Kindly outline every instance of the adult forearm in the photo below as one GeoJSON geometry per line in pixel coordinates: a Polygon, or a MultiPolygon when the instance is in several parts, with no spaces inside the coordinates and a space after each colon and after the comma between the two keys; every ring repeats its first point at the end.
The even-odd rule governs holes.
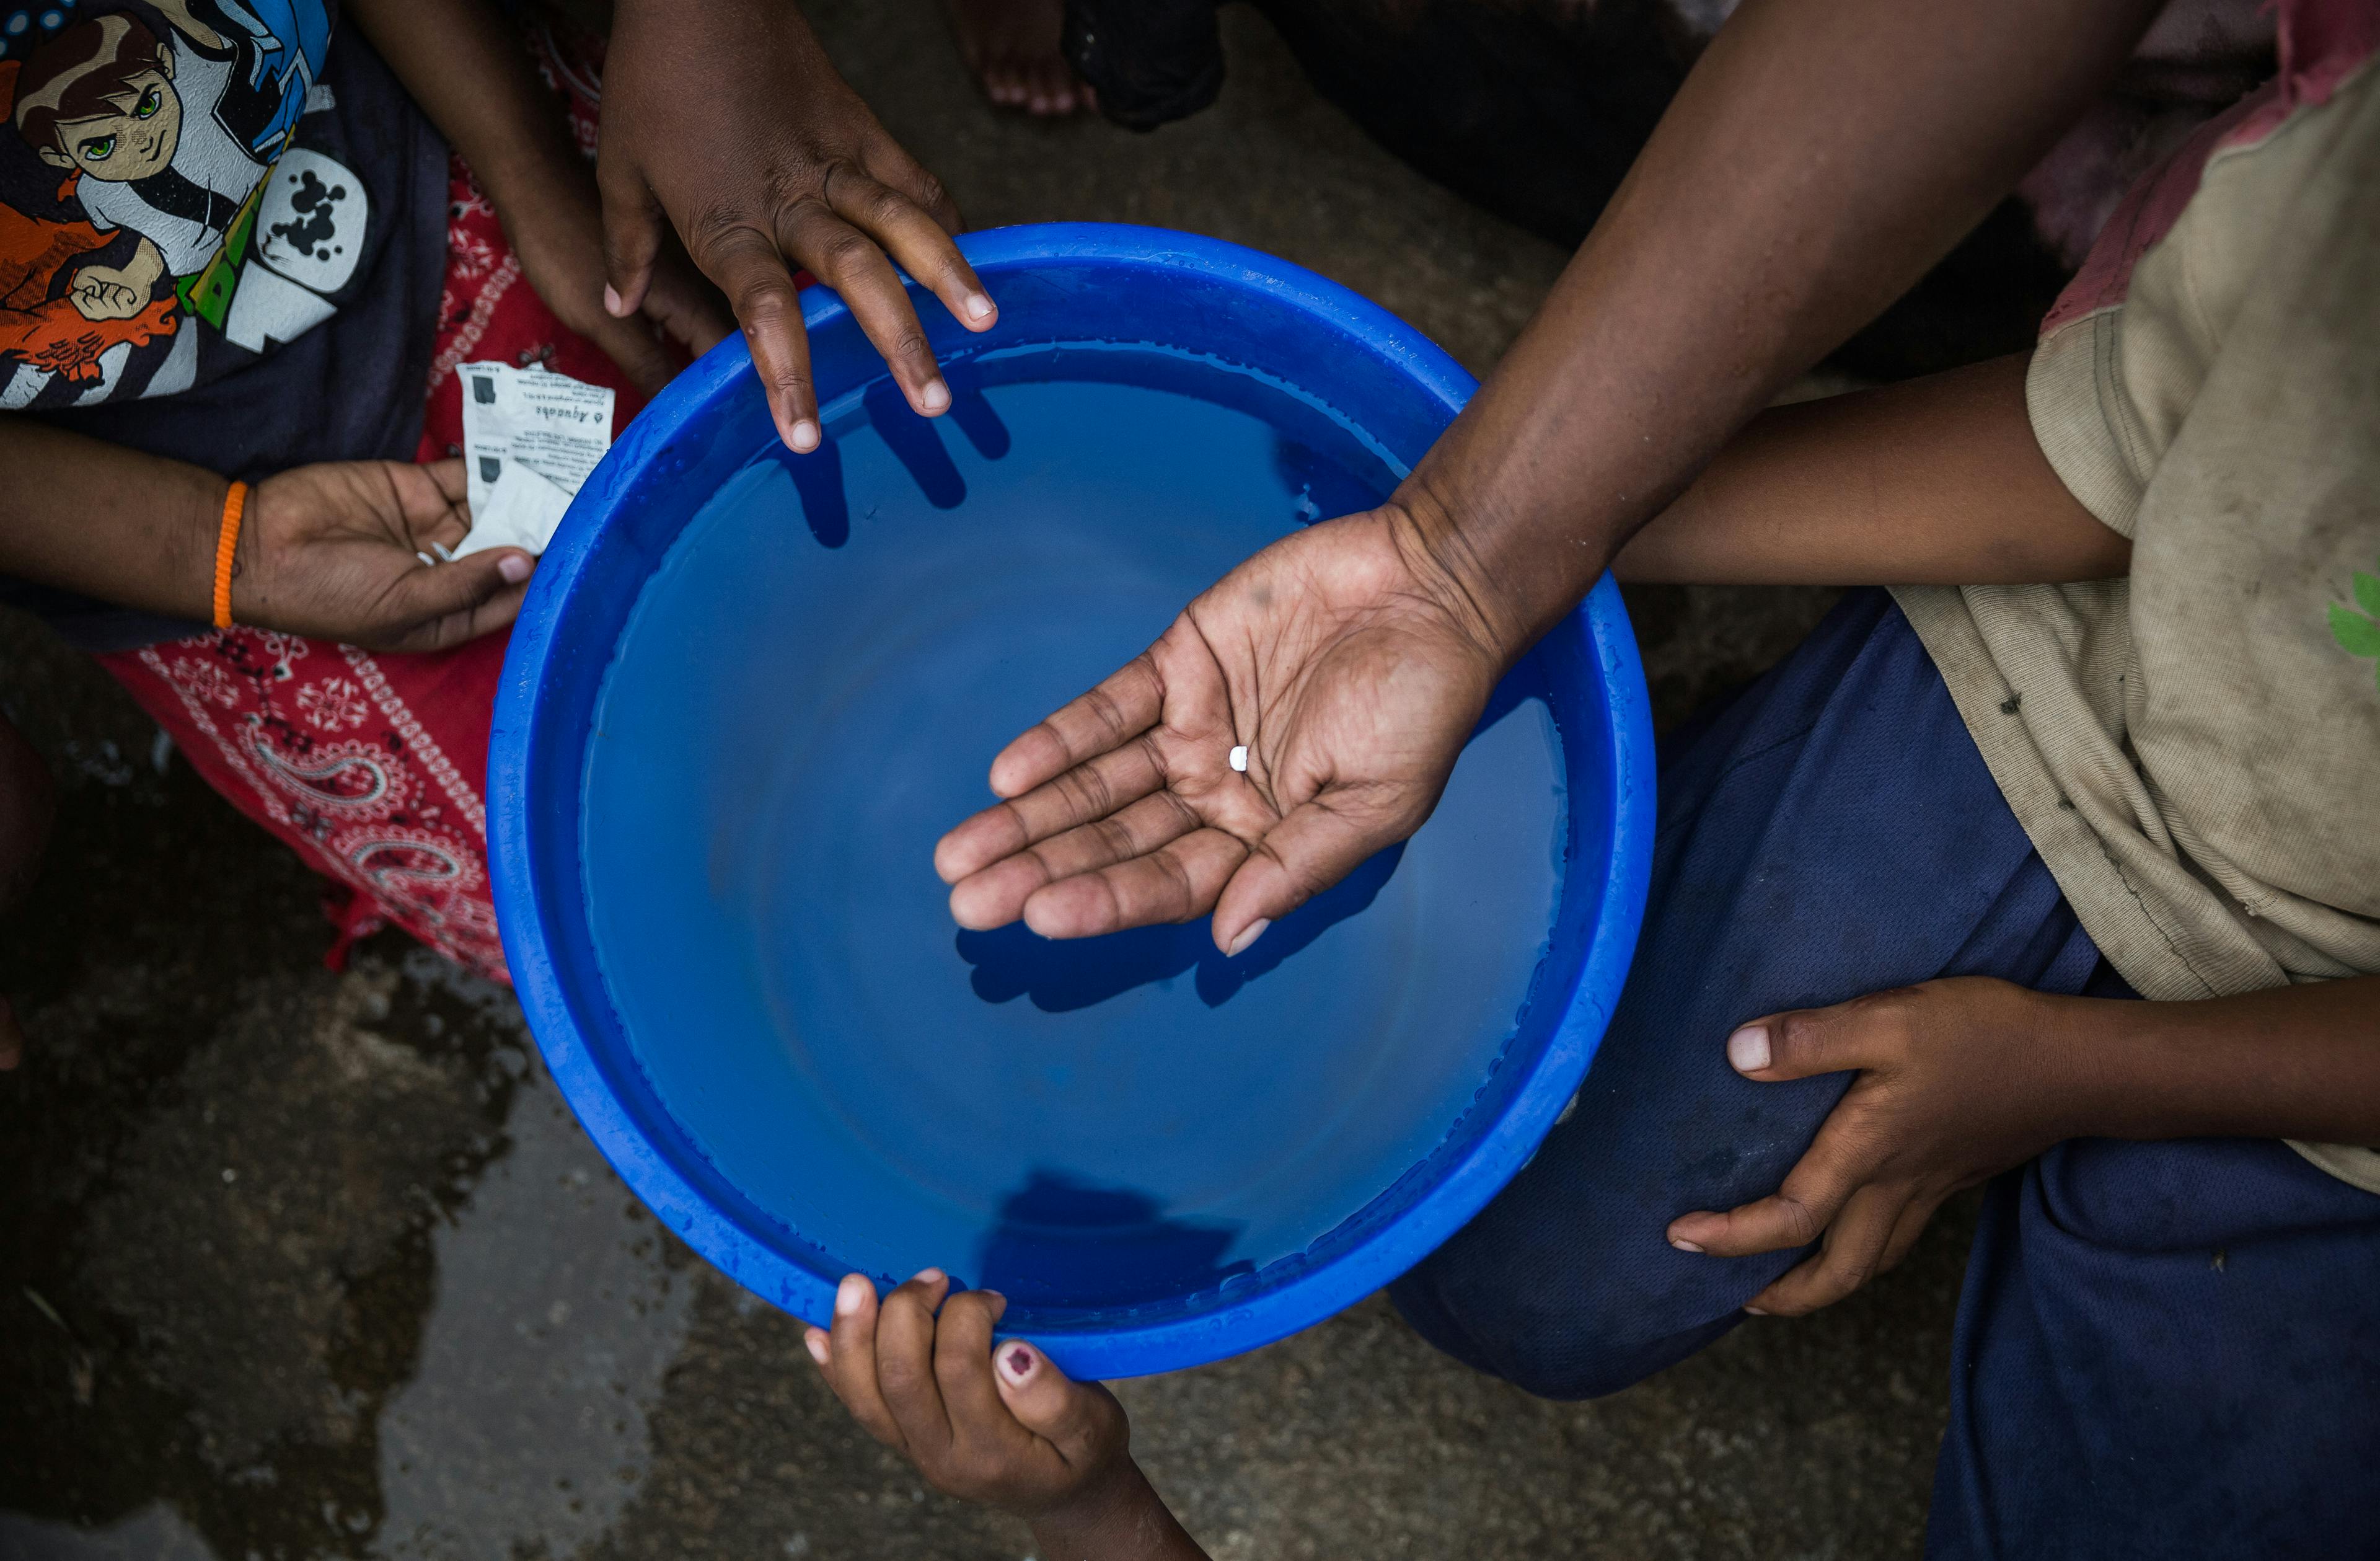
{"type": "Polygon", "coordinates": [[[2029,355],[2021,354],[1902,384],[1770,409],[1751,421],[1680,497],[1625,543],[1611,567],[1621,579],[1681,583],[1927,584],[2049,583],[2109,578],[2127,572],[2131,544],[2077,502],[2043,455],[2026,417],[2025,379],[2029,355]]]}
{"type": "Polygon", "coordinates": [[[201,620],[210,614],[214,553],[228,481],[212,471],[59,430],[22,416],[0,416],[0,469],[8,478],[0,487],[0,572],[146,611],[201,620]]]}
{"type": "Polygon", "coordinates": [[[2168,1002],[2051,999],[2047,1012],[2052,1047],[2073,1066],[2071,1135],[2144,1139],[2209,1136],[2287,1137],[2325,1141],[2380,1144],[2380,976],[2271,989],[2216,999],[2168,1002]]]}
{"type": "Polygon", "coordinates": [[[1398,494],[1415,541],[1493,646],[1512,657],[1575,603],[1635,530],[1679,494],[1725,440],[1795,376],[1900,294],[1989,209],[2115,73],[2158,7],[2155,0],[1999,0],[1948,8],[1888,0],[1749,0],[1715,39],[1547,303],[1463,414],[1398,494]]]}

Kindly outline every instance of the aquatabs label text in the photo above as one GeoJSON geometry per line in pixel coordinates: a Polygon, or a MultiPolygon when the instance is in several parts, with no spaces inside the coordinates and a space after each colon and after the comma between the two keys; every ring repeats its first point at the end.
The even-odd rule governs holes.
{"type": "Polygon", "coordinates": [[[462,365],[465,449],[473,526],[457,556],[496,546],[516,546],[536,554],[544,551],[572,498],[612,443],[615,393],[547,371],[482,361],[462,365]]]}

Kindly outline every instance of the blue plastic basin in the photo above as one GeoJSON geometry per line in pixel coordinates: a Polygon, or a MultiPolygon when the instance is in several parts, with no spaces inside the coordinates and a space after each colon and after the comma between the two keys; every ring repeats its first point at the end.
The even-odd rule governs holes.
{"type": "Polygon", "coordinates": [[[989,799],[981,776],[1000,742],[1121,664],[1237,559],[1304,523],[1377,503],[1459,410],[1475,384],[1444,353],[1380,309],[1304,270],[1235,246],[1160,230],[1072,224],[973,234],[962,244],[1002,309],[997,329],[974,337],[917,299],[956,398],[943,420],[910,415],[841,301],[820,288],[804,299],[829,447],[804,458],[777,447],[745,348],[731,338],[682,375],[620,440],[573,505],[514,631],[494,722],[489,783],[496,905],[517,991],[556,1083],[631,1189],[701,1255],[769,1300],[822,1324],[844,1272],[895,1280],[930,1263],[1011,1297],[1006,1324],[1078,1376],[1126,1377],[1252,1349],[1329,1315],[1404,1272],[1473,1215],[1522,1167],[1579,1086],[1626,973],[1645,896],[1655,805],[1649,713],[1633,634],[1609,578],[1507,678],[1427,827],[1226,961],[1201,922],[1071,944],[954,927],[929,861],[938,833],[989,799]]]}

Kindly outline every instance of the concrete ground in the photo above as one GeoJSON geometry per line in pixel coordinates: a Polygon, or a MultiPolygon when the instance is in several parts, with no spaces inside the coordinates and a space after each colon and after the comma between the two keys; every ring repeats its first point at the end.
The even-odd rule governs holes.
{"type": "MultiPolygon", "coordinates": [[[[0,620],[0,698],[59,776],[60,824],[31,904],[0,924],[0,988],[18,997],[33,1042],[24,1068],[0,1078],[0,1556],[38,1561],[89,1557],[1025,1557],[1023,1529],[936,1497],[853,1429],[811,1376],[795,1322],[756,1302],[663,1234],[615,1181],[558,1101],[508,994],[467,981],[390,935],[334,977],[309,875],[201,786],[106,678],[27,622],[0,620]]],[[[1949,1325],[1969,1216],[1952,1213],[1871,1291],[1812,1321],[1752,1323],[1696,1360],[1618,1396],[1581,1406],[1538,1403],[1432,1354],[1378,1299],[1249,1358],[1122,1387],[1149,1473],[1218,1557],[1892,1556],[1915,1553],[1945,1406],[1949,1325]]],[[[1146,221],[1221,235],[1303,262],[1386,303],[1485,372],[1557,273],[1562,255],[1407,173],[1314,96],[1260,20],[1228,13],[1232,81],[1214,111],[1147,138],[1092,123],[1038,125],[990,114],[957,67],[931,0],[839,0],[813,6],[835,54],[894,132],[945,177],[978,226],[1061,217],[1146,221]]],[[[1775,659],[1825,605],[1815,593],[1660,591],[1632,597],[1663,721],[1775,659]]]]}

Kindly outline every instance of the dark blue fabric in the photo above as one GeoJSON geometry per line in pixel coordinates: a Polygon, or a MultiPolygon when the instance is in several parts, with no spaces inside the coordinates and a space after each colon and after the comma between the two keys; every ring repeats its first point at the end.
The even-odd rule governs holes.
{"type": "Polygon", "coordinates": [[[1572,1113],[1500,1197],[1391,1292],[1419,1332],[1455,1357],[1547,1397],[1611,1393],[1682,1359],[1737,1324],[1742,1302],[1798,1260],[1793,1251],[1733,1260],[1678,1252],[1663,1238],[1671,1218],[1695,1209],[1724,1209],[1774,1191],[1849,1083],[1849,1074],[1766,1085],[1742,1079],[1725,1062],[1724,1039],[1741,1021],[1779,1009],[1828,1004],[1941,975],[1984,973],[2060,993],[2080,991],[2100,958],[2001,798],[1923,647],[1890,598],[1876,591],[1847,597],[1793,655],[1711,718],[1680,734],[1662,755],[1660,811],[1648,904],[1632,973],[1572,1113]]]}
{"type": "Polygon", "coordinates": [[[1989,1188],[1954,1332],[1951,1416],[1937,1470],[1927,1554],[1935,1557],[2329,1557],[2380,1555],[2380,1198],[2332,1177],[2276,1141],[2219,1140],[2140,1143],[2082,1140],[2059,1146],[1989,1188]]]}
{"type": "MultiPolygon", "coordinates": [[[[1886,594],[1852,594],[1786,663],[1667,746],[1650,899],[1631,978],[1573,1112],[1500,1199],[1391,1291],[1415,1329],[1456,1358],[1548,1397],[1612,1393],[1675,1362],[1736,1325],[1743,1302],[1803,1254],[1726,1260],[1672,1250],[1663,1231],[1679,1213],[1729,1207],[1774,1191],[1850,1081],[1846,1074],[1777,1085],[1743,1081],[1724,1061],[1724,1037],[1742,1020],[1949,974],[1990,975],[2053,993],[2131,995],[2102,960],[2003,800],[1922,644],[1886,594]]],[[[2363,1542],[2299,1546],[2297,1554],[2380,1554],[2369,1513],[2351,1530],[2345,1488],[2371,1489],[2380,1246],[2380,1200],[2332,1180],[2276,1144],[2069,1144],[1994,1187],[1960,1320],[1956,1412],[1943,1455],[1931,1545],[1943,1556],[2201,1553],[2197,1533],[2228,1531],[2235,1552],[2277,1554],[2255,1538],[2279,1505],[2324,1514],[2306,1533],[2363,1542]],[[2202,1510],[2208,1521],[2165,1524],[2160,1513],[2202,1510]]]]}

